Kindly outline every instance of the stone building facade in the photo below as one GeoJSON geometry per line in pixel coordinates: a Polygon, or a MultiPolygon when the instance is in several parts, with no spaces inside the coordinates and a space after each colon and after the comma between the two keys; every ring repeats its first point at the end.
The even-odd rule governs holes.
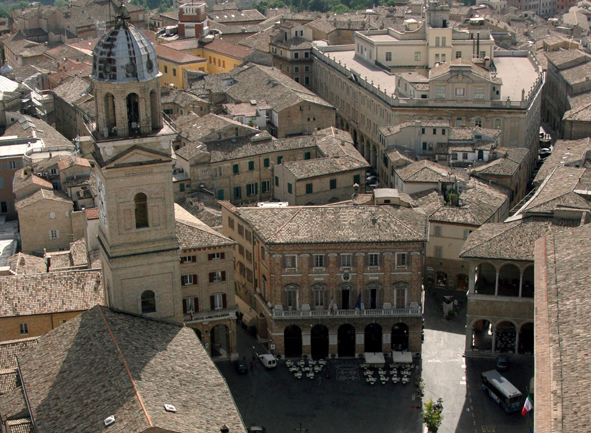
{"type": "Polygon", "coordinates": [[[181,248],[180,262],[181,285],[183,308],[183,318],[185,325],[195,330],[210,356],[237,357],[236,334],[236,314],[237,310],[234,287],[234,248],[235,242],[212,229],[175,203],[176,234],[181,248]]]}
{"type": "MultiPolygon", "coordinates": [[[[458,57],[452,55],[451,46],[438,46],[429,39],[429,53],[437,51],[441,55],[446,54],[446,60],[426,59],[427,53],[415,55],[415,49],[406,36],[388,34],[389,31],[377,31],[372,35],[356,33],[355,45],[313,47],[314,67],[314,91],[336,107],[336,126],[351,133],[360,152],[377,171],[382,182],[389,177],[386,154],[388,149],[380,140],[380,128],[417,120],[449,122],[451,126],[479,127],[502,130],[499,140],[506,147],[524,147],[529,149],[532,155],[537,155],[540,123],[541,91],[544,81],[543,71],[534,58],[526,53],[510,57],[495,51],[493,71],[491,60],[492,52],[481,57],[469,55],[475,40],[470,38],[470,30],[465,33],[470,47],[458,57]],[[391,65],[384,60],[391,57],[393,62],[407,57],[414,60],[400,65],[391,65]],[[513,81],[516,68],[520,71],[520,82],[514,86],[506,85],[513,81]],[[373,46],[366,39],[373,39],[373,46]]],[[[451,33],[452,28],[442,27],[434,30],[451,33]]],[[[441,41],[444,36],[433,36],[441,41]]]]}
{"type": "Polygon", "coordinates": [[[421,352],[422,282],[427,224],[426,216],[408,208],[395,208],[388,205],[238,208],[222,201],[224,233],[238,242],[236,292],[256,314],[257,331],[262,338],[268,339],[276,354],[288,357],[296,357],[306,354],[316,358],[323,358],[333,354],[340,357],[352,357],[364,352],[388,352],[392,349],[407,350],[416,354],[421,352]],[[404,224],[412,222],[412,228],[404,224]]]}
{"type": "Polygon", "coordinates": [[[44,249],[49,251],[67,250],[73,239],[73,230],[71,216],[73,209],[73,202],[67,195],[60,191],[44,189],[39,189],[34,193],[16,201],[16,207],[18,214],[21,236],[21,243],[22,251],[26,253],[42,253],[44,249]]]}

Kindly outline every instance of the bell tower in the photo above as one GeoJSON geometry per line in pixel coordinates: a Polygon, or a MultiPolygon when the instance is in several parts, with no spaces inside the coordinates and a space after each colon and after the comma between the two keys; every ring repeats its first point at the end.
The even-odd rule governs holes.
{"type": "Polygon", "coordinates": [[[162,119],[159,88],[159,73],[154,48],[148,39],[129,23],[129,17],[123,5],[118,12],[116,25],[97,42],[93,52],[92,78],[97,116],[96,124],[92,126],[93,150],[99,205],[99,228],[98,235],[106,296],[108,305],[125,311],[182,322],[182,303],[180,282],[179,249],[175,227],[173,194],[171,144],[176,132],[162,119]]]}

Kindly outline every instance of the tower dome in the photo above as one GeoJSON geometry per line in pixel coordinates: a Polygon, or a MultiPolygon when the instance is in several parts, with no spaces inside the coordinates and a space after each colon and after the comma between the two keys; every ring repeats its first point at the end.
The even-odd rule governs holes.
{"type": "Polygon", "coordinates": [[[0,69],[0,75],[5,76],[5,77],[9,76],[13,73],[13,69],[9,64],[5,62],[3,66],[0,69]]]}
{"type": "Polygon", "coordinates": [[[122,83],[129,82],[142,82],[151,80],[161,75],[158,68],[155,50],[151,42],[136,27],[129,23],[129,16],[124,6],[120,6],[115,27],[101,37],[93,51],[93,60],[92,77],[93,81],[114,82],[122,83]]]}

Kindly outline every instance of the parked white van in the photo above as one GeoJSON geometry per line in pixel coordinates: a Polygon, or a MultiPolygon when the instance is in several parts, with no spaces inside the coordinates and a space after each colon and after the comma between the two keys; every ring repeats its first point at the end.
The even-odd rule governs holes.
{"type": "Polygon", "coordinates": [[[263,354],[258,356],[261,362],[267,369],[271,369],[276,367],[277,365],[277,361],[275,357],[273,355],[269,354],[263,354]]]}

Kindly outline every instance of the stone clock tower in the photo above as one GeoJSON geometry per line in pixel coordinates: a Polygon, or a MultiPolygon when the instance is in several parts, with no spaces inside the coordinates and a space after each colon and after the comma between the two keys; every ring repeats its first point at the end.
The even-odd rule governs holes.
{"type": "Polygon", "coordinates": [[[92,133],[99,206],[100,221],[98,234],[106,295],[108,305],[126,311],[182,322],[182,305],[179,262],[179,248],[175,230],[172,174],[171,144],[176,132],[163,121],[160,101],[158,69],[155,50],[149,40],[130,24],[128,14],[122,6],[118,14],[116,26],[98,41],[93,52],[92,78],[97,116],[97,122],[92,133]]]}

